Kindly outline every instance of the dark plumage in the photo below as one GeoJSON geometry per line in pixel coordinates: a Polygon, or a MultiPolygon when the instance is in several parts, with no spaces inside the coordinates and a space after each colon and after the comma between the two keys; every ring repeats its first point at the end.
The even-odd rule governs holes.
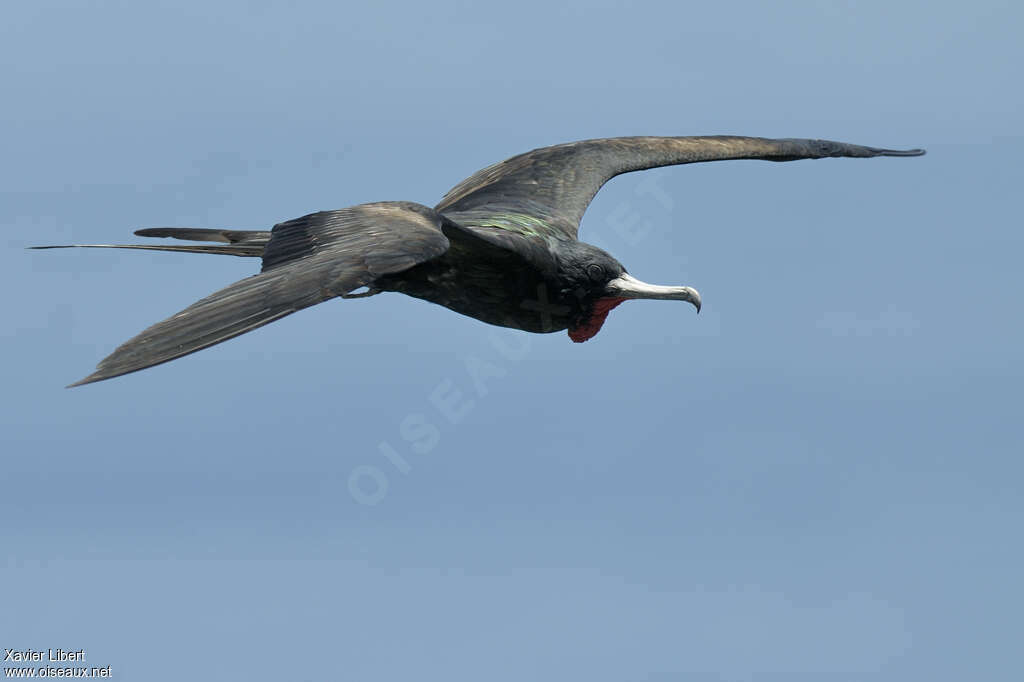
{"type": "Polygon", "coordinates": [[[715,137],[633,137],[590,140],[537,149],[483,169],[453,188],[434,209],[410,202],[383,202],[315,213],[275,225],[271,232],[184,228],[153,228],[136,231],[136,235],[210,242],[202,245],[71,245],[104,248],[133,248],[262,257],[262,272],[214,293],[126,342],[100,363],[94,373],[71,386],[103,380],[159,364],[215,344],[330,298],[367,296],[390,290],[427,300],[491,324],[542,333],[567,329],[573,341],[585,341],[598,332],[609,310],[629,298],[656,298],[688,301],[700,311],[701,296],[691,287],[659,287],[635,280],[609,253],[576,239],[580,221],[593,196],[607,180],[622,173],[663,166],[728,159],[760,159],[776,161],[836,157],[917,156],[923,150],[895,151],[821,140],[715,137]]]}

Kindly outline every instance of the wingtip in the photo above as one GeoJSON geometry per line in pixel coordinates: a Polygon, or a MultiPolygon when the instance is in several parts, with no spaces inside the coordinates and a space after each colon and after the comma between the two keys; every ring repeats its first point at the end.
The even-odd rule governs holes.
{"type": "Polygon", "coordinates": [[[72,388],[95,382],[100,381],[108,377],[101,376],[99,372],[94,373],[89,375],[78,381],[65,386],[65,388],[72,388]]]}

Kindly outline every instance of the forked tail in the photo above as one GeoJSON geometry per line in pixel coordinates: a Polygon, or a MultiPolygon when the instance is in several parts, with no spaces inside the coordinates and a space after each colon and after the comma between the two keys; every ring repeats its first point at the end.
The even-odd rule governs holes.
{"type": "Polygon", "coordinates": [[[264,248],[271,236],[271,231],[254,231],[194,228],[170,228],[161,227],[136,230],[134,234],[145,237],[168,237],[184,240],[219,243],[215,245],[189,245],[111,244],[80,244],[39,246],[27,247],[33,249],[76,248],[118,248],[230,255],[244,257],[262,257],[264,248]]]}

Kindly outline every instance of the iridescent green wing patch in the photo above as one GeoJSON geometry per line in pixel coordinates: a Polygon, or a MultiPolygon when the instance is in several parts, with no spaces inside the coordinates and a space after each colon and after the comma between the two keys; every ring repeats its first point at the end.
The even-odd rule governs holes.
{"type": "Polygon", "coordinates": [[[480,227],[492,227],[512,231],[526,236],[539,237],[553,236],[555,230],[544,220],[530,215],[519,213],[496,213],[473,221],[474,225],[480,227]]]}

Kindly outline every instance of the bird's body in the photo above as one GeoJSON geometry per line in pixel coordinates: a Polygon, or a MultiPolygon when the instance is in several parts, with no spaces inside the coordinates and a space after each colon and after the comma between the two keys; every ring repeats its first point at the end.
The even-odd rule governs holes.
{"type": "Polygon", "coordinates": [[[616,259],[604,251],[576,239],[580,219],[593,196],[607,180],[621,173],[661,166],[726,159],[790,160],[827,157],[915,156],[923,150],[895,151],[827,141],[716,136],[712,137],[642,137],[590,140],[538,149],[485,168],[453,188],[435,208],[409,202],[381,202],[316,213],[275,225],[272,230],[226,230],[183,228],[153,228],[136,231],[139,236],[168,237],[204,242],[197,245],[81,245],[108,248],[139,248],[262,258],[262,273],[232,284],[142,332],[101,362],[96,372],[74,385],[102,380],[171,360],[228,339],[324,300],[397,292],[435,303],[490,324],[539,333],[567,330],[573,341],[582,342],[597,334],[610,310],[629,298],[684,299],[700,310],[701,298],[693,288],[648,285],[630,276],[616,259]]]}
{"type": "Polygon", "coordinates": [[[588,251],[579,257],[606,260],[610,269],[618,264],[605,252],[573,240],[562,241],[552,238],[542,248],[519,250],[501,248],[481,239],[471,241],[450,237],[452,246],[442,255],[404,271],[379,278],[374,285],[376,290],[397,292],[438,304],[489,324],[538,333],[546,333],[576,328],[589,320],[593,299],[585,288],[586,272],[574,275],[568,270],[576,251],[588,251]]]}
{"type": "Polygon", "coordinates": [[[502,260],[469,253],[454,254],[450,252],[398,274],[384,276],[375,282],[375,289],[384,292],[397,292],[440,305],[489,324],[519,329],[532,332],[550,332],[567,328],[573,321],[572,309],[560,297],[547,302],[540,300],[547,297],[536,292],[554,292],[550,280],[539,270],[520,263],[519,267],[505,268],[502,260]],[[538,308],[546,304],[550,309],[547,321],[531,309],[530,300],[538,301],[538,308]]]}

